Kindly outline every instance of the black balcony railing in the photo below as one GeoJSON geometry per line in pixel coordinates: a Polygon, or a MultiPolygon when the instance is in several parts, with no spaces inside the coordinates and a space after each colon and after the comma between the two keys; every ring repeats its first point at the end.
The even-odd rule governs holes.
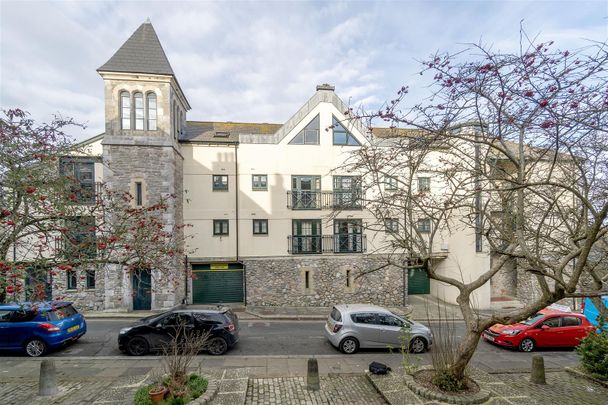
{"type": "Polygon", "coordinates": [[[359,234],[346,234],[342,235],[338,234],[336,235],[314,236],[288,236],[288,253],[293,254],[311,254],[334,253],[362,253],[366,251],[366,236],[359,234]]]}
{"type": "Polygon", "coordinates": [[[287,208],[294,210],[310,210],[333,209],[352,209],[361,210],[363,205],[360,191],[320,191],[298,190],[287,191],[287,208]]]}

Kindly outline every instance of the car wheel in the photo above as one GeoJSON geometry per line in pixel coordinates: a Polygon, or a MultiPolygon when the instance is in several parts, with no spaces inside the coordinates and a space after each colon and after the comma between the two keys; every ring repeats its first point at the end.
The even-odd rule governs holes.
{"type": "Polygon", "coordinates": [[[228,350],[228,346],[226,342],[223,338],[219,337],[215,337],[210,340],[207,347],[209,354],[214,355],[223,355],[228,350]]]}
{"type": "Polygon", "coordinates": [[[529,338],[525,338],[520,342],[519,347],[519,349],[524,352],[530,352],[534,350],[535,346],[535,344],[533,340],[529,338]]]}
{"type": "Polygon", "coordinates": [[[415,353],[422,353],[426,351],[426,342],[423,338],[419,337],[414,337],[416,338],[412,339],[409,346],[410,352],[415,353]]]}
{"type": "Polygon", "coordinates": [[[353,354],[357,352],[359,348],[359,343],[357,339],[353,337],[347,337],[340,342],[339,348],[343,353],[348,354],[353,354]]]}
{"type": "Polygon", "coordinates": [[[39,357],[44,355],[48,352],[48,347],[44,341],[36,338],[32,338],[25,345],[25,350],[27,355],[31,357],[39,357]]]}
{"type": "Polygon", "coordinates": [[[149,345],[148,341],[144,338],[140,336],[135,336],[128,341],[126,346],[126,350],[129,355],[134,356],[141,356],[149,352],[149,345]]]}

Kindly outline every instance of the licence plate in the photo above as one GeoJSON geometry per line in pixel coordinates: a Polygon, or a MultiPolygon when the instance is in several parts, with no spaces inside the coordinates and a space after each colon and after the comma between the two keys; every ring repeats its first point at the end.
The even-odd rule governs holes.
{"type": "Polygon", "coordinates": [[[81,327],[78,325],[74,325],[76,326],[73,326],[67,329],[68,333],[78,330],[81,327]]]}
{"type": "Polygon", "coordinates": [[[495,338],[487,334],[484,334],[484,337],[488,340],[494,342],[495,340],[495,338]]]}

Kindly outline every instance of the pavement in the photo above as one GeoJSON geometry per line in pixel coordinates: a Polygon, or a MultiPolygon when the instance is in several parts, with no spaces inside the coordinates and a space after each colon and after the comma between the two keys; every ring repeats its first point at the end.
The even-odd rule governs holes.
{"type": "MultiPolygon", "coordinates": [[[[241,320],[325,320],[331,311],[331,307],[304,307],[274,306],[247,306],[226,304],[233,309],[241,320]]],[[[409,305],[403,306],[389,307],[388,309],[399,315],[419,321],[454,320],[462,320],[462,316],[458,306],[444,302],[430,295],[412,295],[408,297],[409,305]]],[[[118,318],[137,319],[163,312],[164,311],[133,311],[129,312],[103,311],[84,311],[85,316],[90,319],[118,318]]],[[[209,308],[209,305],[180,305],[175,308],[209,308]]],[[[482,314],[488,314],[492,311],[478,311],[482,314]]]]}
{"type": "MultiPolygon", "coordinates": [[[[307,391],[306,386],[307,356],[260,356],[218,357],[198,356],[190,369],[218,383],[219,390],[211,405],[270,404],[391,404],[396,405],[441,403],[422,399],[405,387],[402,380],[403,371],[397,360],[390,363],[394,371],[387,376],[375,376],[365,373],[372,356],[364,354],[348,356],[316,356],[319,367],[321,391],[307,391]]],[[[154,375],[162,374],[162,361],[156,357],[134,358],[122,357],[88,357],[54,358],[60,394],[52,397],[38,397],[38,378],[41,359],[19,358],[3,358],[0,364],[0,405],[43,405],[47,404],[76,405],[108,405],[131,404],[134,393],[138,388],[151,382],[154,375]]],[[[470,374],[483,388],[491,391],[493,395],[488,404],[496,405],[555,404],[605,404],[608,397],[608,388],[558,369],[547,371],[547,385],[530,384],[528,370],[488,372],[473,367],[470,374]]]]}

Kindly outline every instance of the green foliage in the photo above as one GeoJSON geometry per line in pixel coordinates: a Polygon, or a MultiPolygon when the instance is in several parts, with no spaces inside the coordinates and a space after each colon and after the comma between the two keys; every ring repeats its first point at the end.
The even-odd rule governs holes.
{"type": "Polygon", "coordinates": [[[140,388],[136,391],[134,399],[134,404],[137,405],[153,405],[153,403],[149,397],[148,393],[149,393],[150,389],[154,387],[156,385],[149,385],[140,388]]]}
{"type": "MultiPolygon", "coordinates": [[[[204,378],[195,374],[190,374],[186,382],[187,391],[184,397],[175,398],[170,395],[164,400],[159,403],[161,405],[184,405],[204,394],[206,392],[208,385],[208,381],[204,378]]],[[[135,392],[134,403],[136,405],[153,405],[153,404],[149,397],[149,391],[158,385],[155,384],[142,387],[135,392]]],[[[168,378],[164,378],[162,383],[166,386],[168,382],[168,378]]]]}
{"type": "Polygon", "coordinates": [[[595,331],[591,332],[588,336],[581,340],[580,345],[575,349],[581,356],[581,361],[584,368],[595,377],[602,380],[608,380],[608,331],[603,330],[599,332],[595,331]]]}
{"type": "Polygon", "coordinates": [[[199,376],[195,374],[190,374],[187,384],[190,390],[190,393],[193,399],[199,397],[205,393],[207,389],[208,383],[206,379],[199,376]]]}
{"type": "Polygon", "coordinates": [[[467,387],[466,380],[458,378],[453,373],[446,369],[441,370],[437,370],[434,375],[432,379],[432,383],[443,391],[454,392],[464,391],[467,387]]]}

